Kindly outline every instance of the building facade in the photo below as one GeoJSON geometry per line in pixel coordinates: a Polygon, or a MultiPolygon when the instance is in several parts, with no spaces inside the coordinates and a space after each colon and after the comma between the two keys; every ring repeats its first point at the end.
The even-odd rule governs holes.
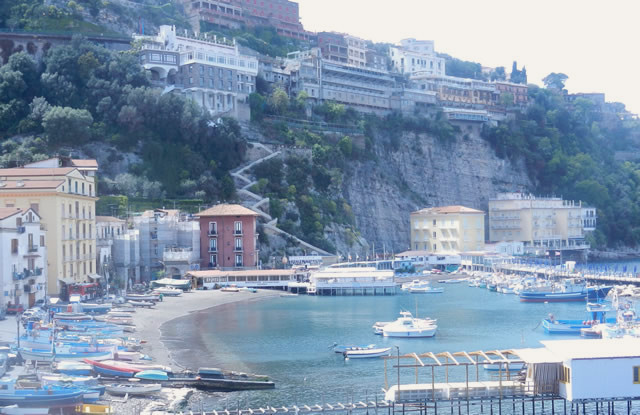
{"type": "Polygon", "coordinates": [[[190,215],[171,209],[156,209],[143,212],[141,215],[134,217],[134,228],[139,231],[140,263],[141,280],[148,281],[160,277],[163,273],[169,276],[180,274],[181,269],[165,262],[165,252],[187,251],[198,254],[200,250],[200,231],[198,222],[190,215]]]}
{"type": "Polygon", "coordinates": [[[424,251],[434,253],[455,253],[480,250],[484,249],[485,234],[484,223],[485,212],[462,206],[445,206],[441,207],[427,208],[411,213],[410,217],[411,229],[411,248],[416,251],[424,251]]]}
{"type": "Polygon", "coordinates": [[[399,44],[389,49],[389,53],[391,64],[394,70],[402,74],[413,74],[420,73],[426,75],[430,75],[445,76],[445,59],[437,56],[434,49],[434,42],[430,40],[402,39],[399,44]]]}
{"type": "Polygon", "coordinates": [[[258,266],[259,254],[257,239],[256,221],[257,213],[242,206],[238,205],[221,204],[200,212],[196,215],[199,219],[200,225],[200,246],[201,268],[206,269],[217,268],[221,269],[242,268],[254,268],[258,266]]]}
{"type": "Polygon", "coordinates": [[[106,278],[109,285],[114,285],[125,287],[140,282],[140,255],[139,234],[138,230],[129,229],[125,220],[110,216],[96,216],[97,243],[97,264],[98,274],[106,278]]]}
{"type": "Polygon", "coordinates": [[[255,91],[256,79],[258,72],[258,59],[254,56],[242,54],[232,39],[218,38],[196,38],[178,34],[175,27],[165,25],[160,27],[158,36],[135,36],[140,43],[139,55],[141,63],[146,70],[150,71],[152,84],[164,88],[166,92],[178,92],[193,100],[214,115],[226,115],[240,119],[249,119],[248,95],[255,91]]]}
{"type": "Polygon", "coordinates": [[[589,249],[589,245],[584,239],[587,232],[595,230],[597,218],[595,208],[583,207],[581,202],[568,201],[558,197],[537,197],[531,194],[517,193],[501,193],[495,198],[489,200],[489,241],[493,242],[508,241],[523,241],[526,252],[543,255],[549,250],[559,251],[568,250],[584,250],[589,249]]]}
{"type": "Polygon", "coordinates": [[[20,304],[26,309],[33,306],[35,302],[45,298],[47,281],[46,272],[46,233],[40,222],[40,217],[32,208],[22,209],[13,207],[5,208],[0,208],[0,281],[2,285],[2,295],[0,299],[0,308],[4,309],[10,304],[20,304]]]}
{"type": "Polygon", "coordinates": [[[270,26],[276,29],[277,33],[284,36],[302,40],[309,40],[311,34],[305,31],[300,21],[298,3],[287,0],[182,0],[191,24],[196,30],[200,32],[200,22],[204,21],[216,25],[229,28],[238,29],[244,26],[270,26]]]}
{"type": "Polygon", "coordinates": [[[517,84],[504,81],[495,81],[495,88],[501,95],[509,94],[513,95],[513,105],[528,105],[528,86],[523,84],[517,84]]]}
{"type": "Polygon", "coordinates": [[[59,294],[63,284],[87,282],[96,277],[95,203],[96,199],[95,174],[97,167],[95,160],[72,160],[69,167],[58,167],[63,161],[56,158],[18,168],[8,169],[0,169],[0,207],[30,208],[40,216],[41,225],[46,229],[45,245],[47,246],[47,288],[50,295],[59,294]]]}

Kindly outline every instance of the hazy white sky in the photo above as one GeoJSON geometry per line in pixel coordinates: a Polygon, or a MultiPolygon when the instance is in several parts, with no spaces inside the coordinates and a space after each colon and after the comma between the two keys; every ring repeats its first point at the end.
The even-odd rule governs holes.
{"type": "Polygon", "coordinates": [[[566,86],[569,92],[605,92],[607,101],[622,101],[631,112],[640,113],[640,0],[420,0],[298,0],[302,22],[307,30],[344,32],[375,41],[394,43],[406,37],[434,40],[437,51],[447,53],[458,58],[478,62],[485,66],[504,66],[510,71],[513,60],[527,67],[528,82],[542,85],[541,79],[551,72],[562,72],[569,76],[566,86]]]}

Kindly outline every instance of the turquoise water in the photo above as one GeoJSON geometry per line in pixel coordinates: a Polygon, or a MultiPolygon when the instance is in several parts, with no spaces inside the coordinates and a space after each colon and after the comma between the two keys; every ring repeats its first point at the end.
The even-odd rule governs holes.
{"type": "MultiPolygon", "coordinates": [[[[386,347],[399,347],[401,354],[449,351],[453,352],[502,349],[540,346],[539,340],[567,338],[545,334],[539,322],[551,312],[558,318],[584,318],[584,303],[521,303],[516,296],[491,292],[461,284],[445,284],[445,293],[428,295],[407,294],[394,296],[342,297],[279,297],[256,302],[230,304],[175,320],[167,330],[179,330],[183,337],[182,343],[173,344],[175,348],[183,351],[176,356],[180,362],[189,366],[217,366],[267,375],[276,382],[276,390],[224,394],[204,398],[203,408],[275,406],[370,399],[385,386],[383,359],[353,359],[346,361],[328,347],[333,344],[375,344],[386,347]],[[437,319],[439,328],[436,337],[427,339],[392,339],[374,335],[371,327],[374,322],[395,320],[401,308],[415,313],[437,319]]],[[[400,374],[403,382],[415,382],[415,370],[404,368],[400,374]]],[[[397,372],[389,361],[388,381],[391,386],[397,383],[397,372]]],[[[464,371],[451,369],[450,380],[464,380],[464,371]]],[[[431,371],[419,372],[419,380],[430,383],[431,371]]],[[[480,377],[489,376],[480,368],[480,377]]],[[[435,377],[442,378],[444,371],[435,377]]]]}

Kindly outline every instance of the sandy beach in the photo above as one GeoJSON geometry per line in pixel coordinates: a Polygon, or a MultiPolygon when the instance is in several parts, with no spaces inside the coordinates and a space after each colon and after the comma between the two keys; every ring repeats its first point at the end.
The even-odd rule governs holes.
{"type": "MultiPolygon", "coordinates": [[[[181,367],[173,356],[170,344],[171,337],[162,337],[162,326],[172,320],[194,313],[223,305],[237,302],[262,300],[266,298],[279,296],[280,292],[268,290],[260,290],[256,293],[246,292],[222,292],[218,290],[194,291],[185,293],[178,297],[165,297],[163,302],[158,302],[154,308],[137,308],[133,318],[136,329],[135,337],[146,341],[143,351],[152,357],[155,363],[171,366],[181,367]]],[[[197,347],[192,349],[197,354],[197,347]]]]}

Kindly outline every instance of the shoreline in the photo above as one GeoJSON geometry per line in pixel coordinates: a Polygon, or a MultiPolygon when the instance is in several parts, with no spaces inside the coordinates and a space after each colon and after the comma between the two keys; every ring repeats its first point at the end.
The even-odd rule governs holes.
{"type": "MultiPolygon", "coordinates": [[[[260,300],[279,296],[280,292],[268,290],[260,290],[256,293],[246,292],[222,292],[218,290],[200,290],[183,293],[180,297],[166,297],[153,308],[138,308],[133,315],[133,321],[136,327],[135,337],[144,341],[142,352],[152,357],[154,363],[179,368],[185,368],[175,359],[175,354],[180,351],[170,346],[172,339],[163,332],[163,326],[176,320],[200,312],[206,312],[217,307],[237,303],[260,300]]],[[[197,369],[196,366],[189,369],[197,369]]]]}

